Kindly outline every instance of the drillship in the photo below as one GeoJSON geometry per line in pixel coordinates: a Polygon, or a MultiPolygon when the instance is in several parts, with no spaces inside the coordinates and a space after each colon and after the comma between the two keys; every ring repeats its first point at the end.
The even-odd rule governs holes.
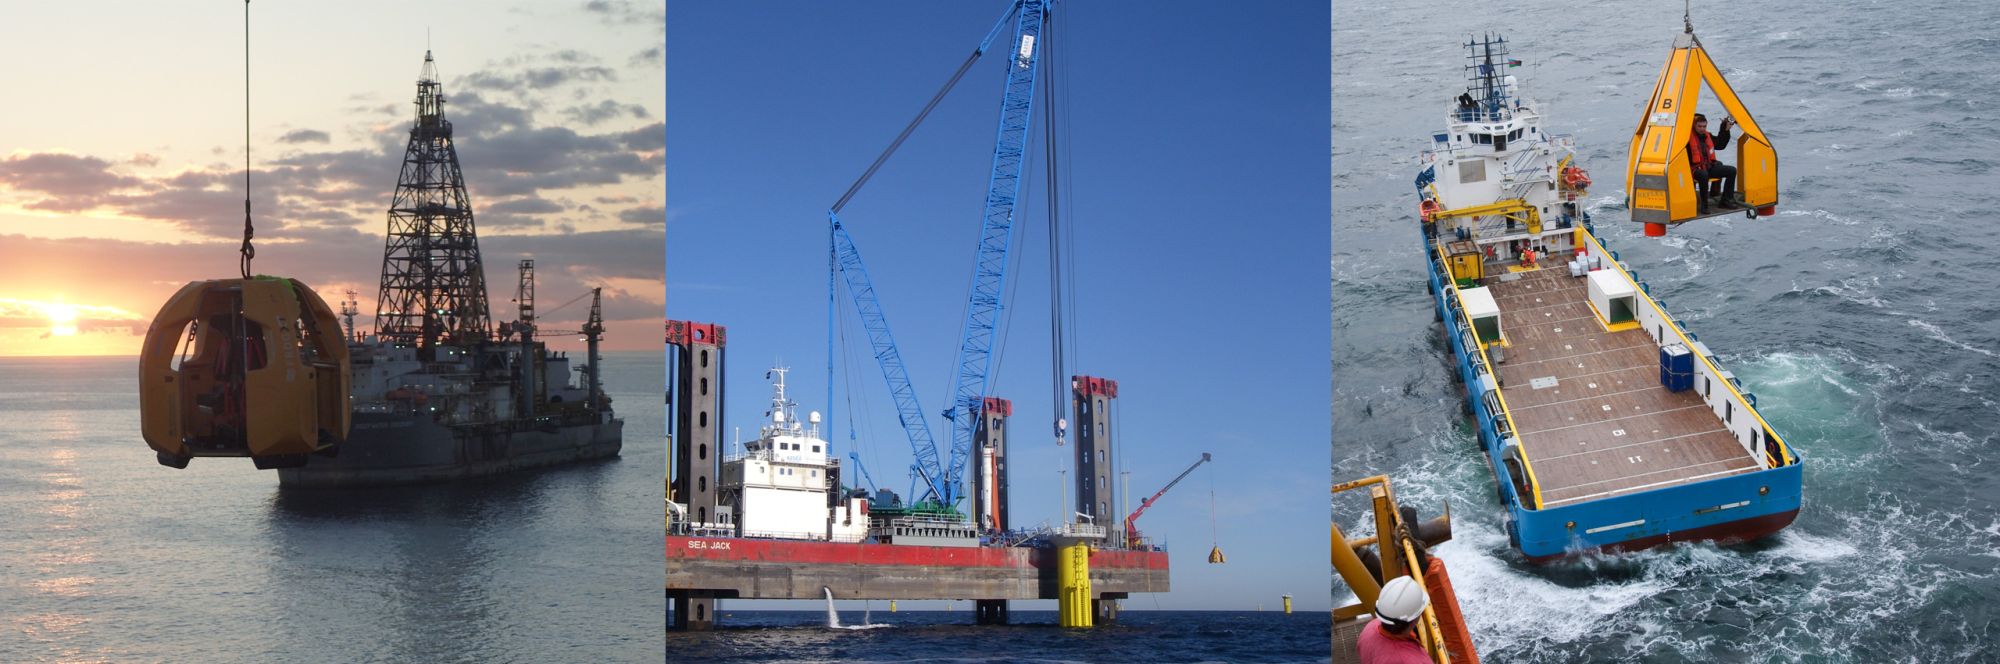
{"type": "Polygon", "coordinates": [[[452,123],[443,116],[444,99],[431,55],[427,51],[415,101],[417,111],[390,211],[374,333],[366,336],[354,330],[355,303],[343,302],[352,372],[352,432],[332,450],[298,459],[302,463],[278,469],[281,486],[333,487],[436,482],[617,455],[622,445],[622,425],[603,390],[599,345],[602,335],[601,292],[593,290],[590,314],[581,331],[539,330],[535,321],[533,261],[521,260],[518,320],[493,326],[472,212],[453,143],[452,123]],[[577,334],[588,343],[585,364],[576,368],[565,354],[548,350],[537,334],[577,334]]]}
{"type": "Polygon", "coordinates": [[[1629,550],[1689,540],[1743,541],[1770,535],[1794,521],[1802,500],[1802,461],[1757,411],[1755,397],[1665,308],[1601,240],[1582,205],[1590,177],[1575,161],[1573,137],[1547,134],[1538,107],[1519,94],[1504,39],[1490,36],[1468,42],[1470,84],[1445,115],[1445,129],[1434,133],[1415,181],[1429,289],[1505,510],[1511,543],[1532,561],[1542,562],[1594,549],[1629,550]]]}

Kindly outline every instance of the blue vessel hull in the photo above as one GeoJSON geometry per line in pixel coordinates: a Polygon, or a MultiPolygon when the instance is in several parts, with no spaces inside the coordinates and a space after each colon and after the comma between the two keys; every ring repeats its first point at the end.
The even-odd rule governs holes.
{"type": "MultiPolygon", "coordinates": [[[[1679,484],[1564,505],[1534,508],[1534,499],[1515,487],[1525,486],[1501,452],[1503,415],[1469,388],[1466,395],[1481,446],[1495,478],[1500,499],[1509,516],[1507,528],[1511,544],[1533,562],[1544,562],[1597,550],[1637,550],[1671,542],[1700,540],[1727,543],[1753,540],[1773,533],[1794,521],[1802,501],[1802,460],[1793,449],[1791,463],[1763,470],[1679,484]]],[[[1451,303],[1447,269],[1425,238],[1424,252],[1429,258],[1429,290],[1461,381],[1468,386],[1479,385],[1483,377],[1476,349],[1470,347],[1462,320],[1451,303]]]]}

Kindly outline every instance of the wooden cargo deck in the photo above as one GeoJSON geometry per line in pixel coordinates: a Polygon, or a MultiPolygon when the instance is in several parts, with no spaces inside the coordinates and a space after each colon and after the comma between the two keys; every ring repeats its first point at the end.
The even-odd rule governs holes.
{"type": "Polygon", "coordinates": [[[1499,307],[1506,345],[1497,373],[1520,441],[1541,487],[1545,508],[1686,482],[1753,471],[1761,467],[1705,404],[1695,389],[1673,394],[1660,385],[1659,347],[1639,328],[1608,333],[1589,307],[1585,280],[1555,268],[1484,279],[1499,307]]]}

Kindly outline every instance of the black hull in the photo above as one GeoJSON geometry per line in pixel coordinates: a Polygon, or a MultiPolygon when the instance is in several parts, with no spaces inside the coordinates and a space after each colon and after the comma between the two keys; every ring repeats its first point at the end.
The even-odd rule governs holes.
{"type": "Polygon", "coordinates": [[[334,488],[439,483],[616,456],[622,447],[622,420],[530,428],[517,428],[498,425],[482,427],[449,427],[433,423],[428,417],[356,413],[350,438],[339,446],[338,457],[313,456],[303,467],[278,470],[281,488],[334,488]]]}

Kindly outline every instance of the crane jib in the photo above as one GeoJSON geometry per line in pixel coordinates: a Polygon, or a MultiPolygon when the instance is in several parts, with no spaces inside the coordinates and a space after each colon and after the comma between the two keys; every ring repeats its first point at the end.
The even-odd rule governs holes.
{"type": "Polygon", "coordinates": [[[885,315],[857,248],[835,215],[829,213],[833,246],[838,272],[843,276],[869,341],[873,355],[881,368],[897,410],[899,422],[911,442],[916,461],[913,468],[932,492],[938,492],[939,475],[928,469],[936,467],[937,453],[933,438],[891,332],[885,315]]]}
{"type": "Polygon", "coordinates": [[[958,499],[962,475],[971,452],[976,424],[988,388],[993,345],[1004,289],[1007,258],[1012,238],[1014,213],[1024,167],[1041,49],[1037,42],[1043,28],[1046,7],[1041,0],[1024,0],[1019,6],[1005,92],[1002,103],[974,273],[958,359],[955,365],[951,457],[943,470],[945,479],[940,502],[953,506],[958,499]]]}

